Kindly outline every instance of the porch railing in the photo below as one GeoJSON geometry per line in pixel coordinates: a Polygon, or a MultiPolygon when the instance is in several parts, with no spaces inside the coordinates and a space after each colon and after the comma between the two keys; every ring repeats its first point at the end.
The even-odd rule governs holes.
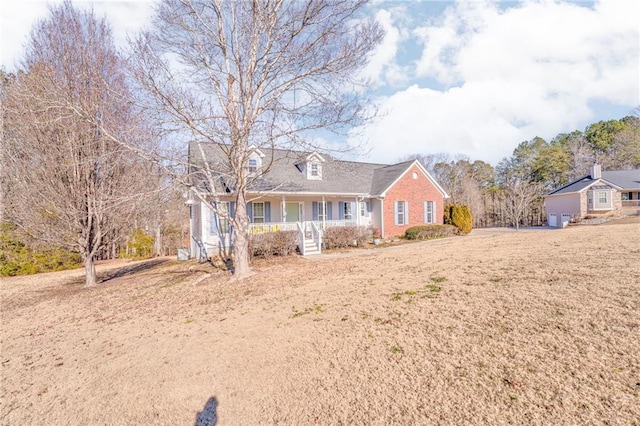
{"type": "Polygon", "coordinates": [[[622,200],[622,207],[640,207],[640,200],[622,200]]]}
{"type": "Polygon", "coordinates": [[[303,227],[301,223],[299,222],[295,222],[296,227],[298,232],[297,243],[298,241],[298,247],[300,251],[301,255],[305,256],[305,243],[304,245],[305,237],[305,232],[303,227]]]}
{"type": "Polygon", "coordinates": [[[320,230],[324,230],[328,228],[335,227],[357,227],[358,225],[355,220],[328,220],[324,221],[312,221],[320,230]]]}
{"type": "MultiPolygon", "coordinates": [[[[271,232],[288,231],[295,231],[299,229],[297,222],[281,222],[279,223],[252,223],[248,225],[248,230],[249,234],[258,234],[271,232]]],[[[358,227],[357,222],[353,220],[328,220],[326,221],[311,221],[319,231],[323,231],[328,228],[333,227],[358,227]]]]}
{"type": "Polygon", "coordinates": [[[316,247],[320,248],[322,243],[322,233],[318,226],[317,227],[316,222],[312,222],[311,224],[312,226],[312,230],[313,240],[316,247]]]}
{"type": "Polygon", "coordinates": [[[297,231],[298,227],[297,222],[283,222],[281,223],[253,223],[249,224],[248,229],[249,234],[257,234],[273,232],[286,231],[297,231]]]}

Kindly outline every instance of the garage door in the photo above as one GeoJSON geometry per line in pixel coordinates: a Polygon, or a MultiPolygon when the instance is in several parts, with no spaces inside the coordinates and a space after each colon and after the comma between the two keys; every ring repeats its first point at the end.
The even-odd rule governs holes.
{"type": "Polygon", "coordinates": [[[557,227],[557,216],[556,214],[550,213],[548,219],[548,225],[551,227],[557,227]]]}

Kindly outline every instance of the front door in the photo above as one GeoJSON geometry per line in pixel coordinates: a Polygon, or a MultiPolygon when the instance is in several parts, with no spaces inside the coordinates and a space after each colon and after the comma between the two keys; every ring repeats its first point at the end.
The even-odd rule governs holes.
{"type": "Polygon", "coordinates": [[[302,220],[302,203],[294,202],[288,202],[285,204],[286,218],[286,222],[298,222],[302,220]]]}

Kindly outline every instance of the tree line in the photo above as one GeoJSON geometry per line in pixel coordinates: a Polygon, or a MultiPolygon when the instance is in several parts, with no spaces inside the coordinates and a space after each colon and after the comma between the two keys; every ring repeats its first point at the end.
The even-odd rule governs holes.
{"type": "Polygon", "coordinates": [[[591,124],[583,131],[576,130],[570,133],[561,133],[549,141],[537,137],[520,143],[514,150],[511,156],[500,161],[495,167],[485,162],[462,157],[453,159],[447,154],[414,155],[409,158],[418,158],[451,196],[450,203],[468,205],[472,212],[475,227],[506,226],[537,226],[545,224],[544,195],[557,188],[589,174],[590,166],[597,162],[605,170],[623,170],[640,168],[640,107],[633,114],[620,119],[614,119],[591,124]]]}

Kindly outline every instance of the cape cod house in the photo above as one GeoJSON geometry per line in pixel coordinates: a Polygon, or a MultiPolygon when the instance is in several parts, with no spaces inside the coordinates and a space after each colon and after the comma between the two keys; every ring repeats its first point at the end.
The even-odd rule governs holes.
{"type": "MultiPolygon", "coordinates": [[[[378,229],[383,237],[401,236],[408,227],[423,224],[442,224],[444,200],[449,197],[444,190],[417,160],[390,165],[338,160],[324,154],[276,149],[261,150],[253,148],[247,162],[249,174],[248,199],[249,233],[257,233],[293,230],[298,232],[298,248],[303,255],[319,253],[322,247],[322,236],[325,229],[334,226],[367,227],[378,229]]],[[[191,165],[206,157],[208,167],[215,172],[216,179],[208,185],[214,185],[218,200],[212,209],[200,200],[190,199],[191,254],[195,257],[214,252],[222,245],[230,245],[233,233],[227,215],[233,217],[235,209],[234,183],[228,177],[224,151],[228,146],[215,144],[191,143],[189,152],[191,165]]]]}
{"type": "Polygon", "coordinates": [[[590,174],[574,181],[549,193],[545,197],[545,207],[547,214],[547,219],[549,227],[565,227],[572,220],[584,218],[588,216],[634,214],[640,213],[640,169],[611,171],[602,171],[600,165],[595,164],[591,167],[590,174]]]}

